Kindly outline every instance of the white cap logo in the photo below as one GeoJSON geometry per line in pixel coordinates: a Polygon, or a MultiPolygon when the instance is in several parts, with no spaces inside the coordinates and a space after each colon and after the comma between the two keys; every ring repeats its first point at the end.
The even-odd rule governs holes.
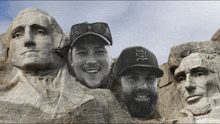
{"type": "Polygon", "coordinates": [[[139,60],[144,60],[148,59],[146,53],[147,52],[142,49],[136,49],[137,62],[139,60]]]}
{"type": "Polygon", "coordinates": [[[88,27],[88,29],[90,29],[91,31],[92,28],[90,24],[88,27]]]}

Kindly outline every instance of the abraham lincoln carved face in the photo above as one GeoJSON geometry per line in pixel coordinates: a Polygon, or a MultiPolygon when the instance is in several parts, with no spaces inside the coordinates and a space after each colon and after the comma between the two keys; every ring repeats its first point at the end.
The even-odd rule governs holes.
{"type": "Polygon", "coordinates": [[[208,99],[213,96],[214,93],[218,92],[217,83],[213,80],[216,76],[213,71],[208,67],[210,59],[209,61],[203,54],[199,53],[193,53],[188,56],[182,59],[182,60],[178,68],[176,68],[174,73],[175,81],[175,85],[178,92],[180,96],[181,101],[184,107],[191,111],[194,115],[199,115],[207,113],[210,111],[208,99]]]}

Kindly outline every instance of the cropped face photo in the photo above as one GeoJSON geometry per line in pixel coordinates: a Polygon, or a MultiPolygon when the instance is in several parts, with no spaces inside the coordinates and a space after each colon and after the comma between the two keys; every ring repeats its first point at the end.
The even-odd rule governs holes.
{"type": "Polygon", "coordinates": [[[77,44],[73,47],[72,52],[72,62],[75,74],[79,81],[86,86],[90,88],[97,88],[105,84],[108,79],[109,79],[110,69],[113,61],[110,54],[109,49],[109,47],[105,41],[104,40],[96,36],[90,35],[89,36],[85,36],[77,41],[77,44]]]}
{"type": "Polygon", "coordinates": [[[124,73],[122,75],[119,79],[121,84],[121,88],[122,90],[121,92],[122,98],[127,106],[130,114],[135,117],[140,117],[142,118],[150,116],[154,111],[155,110],[158,98],[157,82],[156,77],[153,73],[149,72],[150,71],[146,68],[140,67],[134,67],[136,68],[129,69],[124,73]]]}

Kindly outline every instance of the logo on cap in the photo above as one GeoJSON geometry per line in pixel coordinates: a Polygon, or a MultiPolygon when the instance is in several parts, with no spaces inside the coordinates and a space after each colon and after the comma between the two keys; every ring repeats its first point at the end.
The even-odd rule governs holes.
{"type": "Polygon", "coordinates": [[[91,31],[92,28],[90,24],[88,27],[88,29],[90,29],[91,31]]]}
{"type": "Polygon", "coordinates": [[[137,62],[139,60],[144,60],[148,59],[146,53],[147,52],[142,49],[136,49],[136,53],[137,59],[136,58],[137,62]]]}

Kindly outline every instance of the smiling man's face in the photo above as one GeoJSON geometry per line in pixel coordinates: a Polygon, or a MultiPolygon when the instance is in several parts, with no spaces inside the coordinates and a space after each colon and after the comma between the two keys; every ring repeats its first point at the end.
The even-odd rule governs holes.
{"type": "Polygon", "coordinates": [[[97,88],[105,84],[107,80],[109,77],[111,65],[113,61],[110,55],[109,48],[109,46],[104,42],[99,40],[103,40],[94,36],[93,36],[87,36],[89,37],[81,38],[78,42],[74,48],[73,46],[72,53],[72,62],[75,74],[81,83],[90,88],[97,88]]]}
{"type": "Polygon", "coordinates": [[[155,110],[158,98],[158,92],[157,87],[156,76],[152,73],[150,73],[149,69],[142,67],[136,67],[138,68],[134,68],[127,70],[125,74],[121,74],[123,75],[119,78],[119,80],[121,84],[122,91],[121,92],[122,98],[127,106],[128,108],[129,113],[134,117],[146,118],[147,117],[151,115],[154,111],[155,110]]]}

